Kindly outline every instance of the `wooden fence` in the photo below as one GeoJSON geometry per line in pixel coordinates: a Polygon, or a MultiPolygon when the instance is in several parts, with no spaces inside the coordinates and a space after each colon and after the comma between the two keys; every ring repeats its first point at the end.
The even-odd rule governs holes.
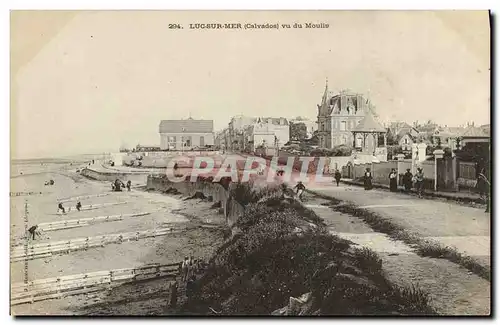
{"type": "Polygon", "coordinates": [[[37,280],[26,283],[13,283],[11,286],[11,305],[16,305],[51,299],[109,289],[114,285],[130,282],[147,280],[161,277],[170,276],[175,277],[178,273],[180,263],[146,265],[134,268],[127,268],[102,271],[37,280]]]}
{"type": "MultiPolygon", "coordinates": [[[[80,211],[87,210],[92,210],[108,206],[119,205],[123,204],[127,204],[129,202],[114,202],[112,203],[95,204],[91,205],[85,205],[80,208],[80,211]]],[[[75,207],[71,206],[69,207],[65,207],[65,213],[78,211],[79,210],[75,207]]]]}
{"type": "Polygon", "coordinates": [[[43,231],[52,231],[79,227],[88,226],[97,223],[101,222],[120,221],[125,218],[132,217],[138,217],[148,215],[151,213],[149,212],[142,212],[144,213],[124,214],[101,216],[78,219],[67,220],[47,223],[42,223],[38,224],[38,228],[43,231]]]}
{"type": "Polygon", "coordinates": [[[33,244],[26,247],[25,245],[21,245],[13,247],[11,253],[11,262],[16,262],[49,257],[55,254],[68,253],[71,251],[79,250],[83,250],[94,247],[101,247],[107,244],[116,243],[120,243],[132,240],[137,240],[151,237],[162,236],[176,232],[171,228],[161,228],[159,229],[118,234],[105,235],[101,236],[81,238],[76,239],[45,243],[33,244]]]}
{"type": "Polygon", "coordinates": [[[65,198],[58,200],[58,202],[63,203],[74,201],[78,201],[91,198],[102,197],[109,195],[109,193],[100,193],[102,194],[98,194],[90,195],[80,196],[65,198]]]}

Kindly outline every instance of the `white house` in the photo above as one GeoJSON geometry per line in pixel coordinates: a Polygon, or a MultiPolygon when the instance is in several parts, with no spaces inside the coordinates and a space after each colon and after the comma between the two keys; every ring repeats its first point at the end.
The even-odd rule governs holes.
{"type": "Polygon", "coordinates": [[[245,143],[251,151],[260,146],[271,148],[275,148],[277,145],[279,149],[284,146],[290,139],[289,123],[287,119],[282,117],[280,118],[257,118],[256,122],[245,129],[245,143]]]}
{"type": "Polygon", "coordinates": [[[191,118],[183,120],[162,120],[159,126],[160,140],[160,146],[161,150],[189,150],[214,145],[213,120],[197,120],[191,118]]]}

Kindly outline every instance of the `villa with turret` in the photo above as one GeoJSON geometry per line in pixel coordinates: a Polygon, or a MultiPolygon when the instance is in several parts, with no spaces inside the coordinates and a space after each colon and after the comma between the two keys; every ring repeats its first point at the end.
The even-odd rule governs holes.
{"type": "Polygon", "coordinates": [[[318,126],[319,146],[323,148],[332,148],[338,145],[346,145],[354,147],[359,151],[364,151],[366,150],[375,152],[375,149],[381,145],[385,144],[385,130],[383,126],[375,120],[374,113],[374,109],[369,100],[362,95],[348,91],[342,91],[337,94],[329,91],[327,81],[321,103],[317,105],[318,111],[318,126]]]}

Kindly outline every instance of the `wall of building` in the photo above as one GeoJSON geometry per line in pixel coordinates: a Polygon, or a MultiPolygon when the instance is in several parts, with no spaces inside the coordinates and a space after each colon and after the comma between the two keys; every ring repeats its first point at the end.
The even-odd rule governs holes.
{"type": "Polygon", "coordinates": [[[160,133],[160,146],[162,150],[189,150],[195,147],[200,147],[209,145],[213,146],[215,144],[214,137],[214,133],[160,133]],[[185,144],[184,148],[182,145],[183,141],[185,144]]]}

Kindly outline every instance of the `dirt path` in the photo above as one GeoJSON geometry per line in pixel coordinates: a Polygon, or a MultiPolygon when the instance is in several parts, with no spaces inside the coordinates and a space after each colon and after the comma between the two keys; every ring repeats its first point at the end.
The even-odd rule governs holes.
{"type": "Polygon", "coordinates": [[[377,252],[383,261],[383,267],[389,279],[395,283],[407,285],[414,284],[429,293],[432,299],[431,303],[438,313],[445,315],[488,315],[490,311],[490,283],[454,263],[441,259],[421,257],[414,253],[413,249],[402,242],[392,240],[383,234],[375,232],[361,220],[355,217],[337,212],[326,206],[329,201],[308,195],[306,205],[324,219],[332,232],[361,246],[367,247],[377,252]]]}

